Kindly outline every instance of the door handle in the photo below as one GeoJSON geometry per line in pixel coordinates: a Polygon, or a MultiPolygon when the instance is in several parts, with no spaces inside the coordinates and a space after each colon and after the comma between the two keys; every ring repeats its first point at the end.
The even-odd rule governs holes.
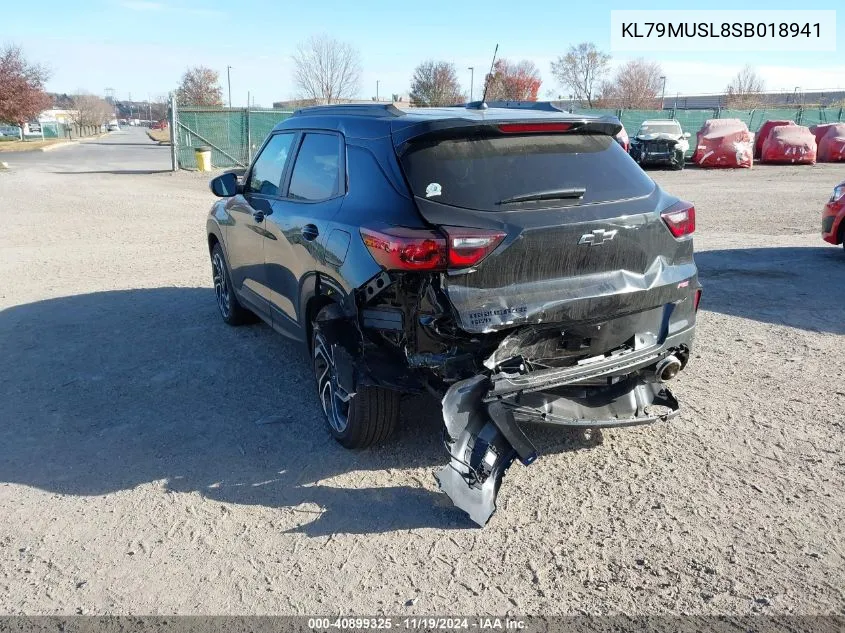
{"type": "Polygon", "coordinates": [[[259,223],[263,222],[265,216],[263,212],[261,211],[256,211],[253,213],[253,217],[256,222],[259,223]]]}
{"type": "Polygon", "coordinates": [[[304,239],[308,241],[313,241],[318,237],[319,233],[318,228],[313,224],[307,224],[301,229],[301,233],[304,239]]]}

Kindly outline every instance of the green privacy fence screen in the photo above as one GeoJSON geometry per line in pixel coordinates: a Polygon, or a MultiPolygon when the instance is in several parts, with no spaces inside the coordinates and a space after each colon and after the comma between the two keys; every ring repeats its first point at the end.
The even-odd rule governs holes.
{"type": "Polygon", "coordinates": [[[243,167],[247,166],[255,152],[276,124],[290,116],[292,112],[288,110],[273,110],[238,108],[201,108],[185,106],[177,108],[177,124],[174,128],[176,136],[177,156],[179,167],[185,169],[196,169],[195,148],[205,146],[212,148],[212,165],[216,168],[243,167]]]}
{"type": "MultiPolygon", "coordinates": [[[[196,169],[194,149],[201,146],[212,147],[212,166],[223,168],[247,166],[255,152],[276,124],[290,116],[293,111],[238,108],[211,108],[181,107],[177,110],[177,156],[180,169],[196,169]]],[[[845,121],[845,109],[839,107],[803,108],[749,110],[713,109],[692,110],[678,109],[655,110],[575,109],[576,113],[617,116],[621,121],[630,135],[634,135],[644,120],[676,118],[684,130],[692,135],[690,154],[694,149],[695,134],[707,119],[720,118],[734,118],[742,120],[755,133],[766,120],[791,120],[801,125],[810,125],[845,121]]]]}

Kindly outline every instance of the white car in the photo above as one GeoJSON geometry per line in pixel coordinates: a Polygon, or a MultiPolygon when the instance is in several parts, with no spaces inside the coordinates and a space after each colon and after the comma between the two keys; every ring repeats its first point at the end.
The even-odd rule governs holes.
{"type": "Polygon", "coordinates": [[[689,133],[684,133],[679,122],[673,119],[645,120],[631,141],[629,153],[640,165],[667,165],[675,169],[683,169],[685,155],[689,150],[689,133]]]}

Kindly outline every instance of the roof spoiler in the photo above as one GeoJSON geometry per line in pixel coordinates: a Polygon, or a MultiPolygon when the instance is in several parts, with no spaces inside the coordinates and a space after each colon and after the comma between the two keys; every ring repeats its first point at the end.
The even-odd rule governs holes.
{"type": "MultiPolygon", "coordinates": [[[[484,121],[461,119],[445,119],[421,123],[392,130],[394,144],[398,149],[411,140],[419,141],[425,138],[462,138],[472,134],[482,133],[486,131],[495,134],[499,131],[499,126],[510,127],[523,125],[532,129],[525,133],[544,133],[542,127],[548,124],[550,133],[586,133],[599,134],[614,137],[624,128],[618,118],[611,116],[574,116],[562,112],[560,117],[513,119],[509,118],[504,120],[489,119],[484,121]],[[564,131],[552,129],[559,123],[569,124],[568,130],[564,131]]],[[[520,133],[500,130],[504,133],[520,133]]]]}

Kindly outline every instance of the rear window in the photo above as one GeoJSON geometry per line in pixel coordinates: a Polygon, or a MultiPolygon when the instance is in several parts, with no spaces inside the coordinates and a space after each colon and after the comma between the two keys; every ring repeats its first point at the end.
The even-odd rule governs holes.
{"type": "Polygon", "coordinates": [[[614,139],[605,135],[579,134],[557,134],[551,135],[498,136],[418,141],[411,144],[400,159],[414,195],[444,204],[478,210],[495,211],[556,206],[569,206],[611,201],[648,195],[654,188],[653,182],[627,155],[614,139]],[[510,198],[534,193],[584,188],[584,197],[534,202],[500,203],[510,198]]]}

